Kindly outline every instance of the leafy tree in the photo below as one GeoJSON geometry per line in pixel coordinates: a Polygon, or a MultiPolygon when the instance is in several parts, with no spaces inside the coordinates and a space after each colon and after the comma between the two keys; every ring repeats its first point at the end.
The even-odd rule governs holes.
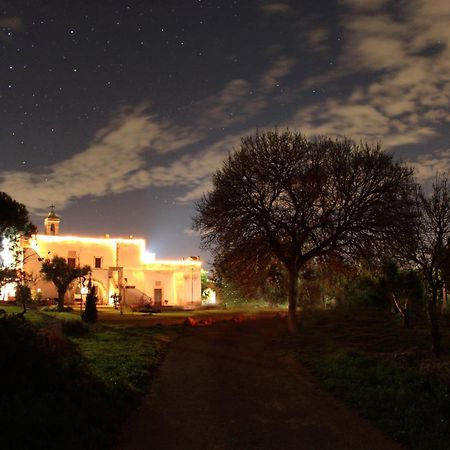
{"type": "MultiPolygon", "coordinates": [[[[15,250],[18,246],[18,241],[21,236],[28,236],[36,232],[36,228],[30,220],[28,211],[24,205],[12,199],[9,195],[4,192],[0,192],[0,250],[3,250],[6,238],[10,241],[11,250],[15,250]]],[[[3,267],[3,261],[0,261],[0,263],[3,267]]]]}
{"type": "Polygon", "coordinates": [[[243,138],[239,149],[228,157],[222,168],[213,175],[213,191],[197,203],[197,214],[194,218],[194,228],[202,233],[202,245],[242,270],[256,264],[264,265],[273,258],[284,267],[288,275],[288,297],[289,301],[288,324],[291,332],[297,329],[296,315],[299,295],[299,277],[306,264],[315,258],[325,258],[331,255],[372,255],[389,230],[404,230],[407,224],[408,200],[413,185],[412,170],[394,161],[391,156],[368,144],[356,145],[347,140],[335,140],[323,138],[312,141],[298,133],[271,131],[243,138]]]}
{"type": "Polygon", "coordinates": [[[390,303],[388,298],[384,281],[383,278],[369,272],[363,271],[356,276],[346,279],[345,287],[342,293],[342,297],[341,301],[346,303],[350,306],[370,306],[380,308],[390,307],[390,303]]]}
{"type": "Polygon", "coordinates": [[[97,303],[96,288],[92,284],[91,280],[89,280],[88,285],[88,293],[86,299],[85,310],[82,315],[82,320],[88,323],[95,323],[97,320],[97,309],[96,305],[97,303]]]}
{"type": "Polygon", "coordinates": [[[23,313],[26,313],[27,309],[27,304],[31,301],[32,297],[31,293],[31,289],[28,284],[23,283],[19,283],[16,287],[15,293],[16,301],[20,304],[22,304],[23,309],[23,313]]]}
{"type": "Polygon", "coordinates": [[[10,268],[6,267],[0,267],[0,288],[7,284],[17,281],[17,270],[15,269],[10,268]]]}
{"type": "Polygon", "coordinates": [[[8,283],[13,282],[21,283],[17,287],[16,291],[19,295],[19,302],[21,298],[24,310],[26,313],[27,284],[22,272],[19,275],[15,268],[23,262],[23,254],[18,242],[22,236],[29,236],[37,231],[35,226],[31,222],[28,211],[24,205],[12,199],[9,195],[4,192],[0,192],[0,251],[4,249],[5,242],[8,242],[9,249],[14,255],[14,264],[9,267],[5,267],[4,262],[0,260],[0,287],[8,283]]]}
{"type": "Polygon", "coordinates": [[[393,249],[401,259],[420,269],[428,291],[427,300],[427,309],[431,327],[432,349],[436,356],[440,357],[441,347],[441,337],[439,327],[437,310],[439,294],[443,286],[445,274],[450,264],[450,188],[448,174],[438,174],[433,184],[431,194],[427,195],[420,186],[415,187],[414,204],[415,218],[410,225],[413,235],[413,239],[401,234],[393,237],[392,241],[393,249]]]}
{"type": "Polygon", "coordinates": [[[4,237],[12,233],[30,234],[36,231],[36,227],[31,223],[26,206],[12,199],[9,195],[4,192],[0,192],[0,236],[4,237]]]}
{"type": "Polygon", "coordinates": [[[64,297],[66,292],[73,281],[88,274],[91,270],[90,266],[78,267],[74,267],[70,266],[64,257],[54,256],[51,260],[47,259],[42,262],[41,272],[45,280],[53,282],[58,292],[58,311],[64,311],[64,297]]]}

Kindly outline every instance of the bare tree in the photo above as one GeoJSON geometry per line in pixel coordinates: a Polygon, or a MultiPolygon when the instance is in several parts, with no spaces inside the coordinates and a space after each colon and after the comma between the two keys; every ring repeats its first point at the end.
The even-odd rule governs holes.
{"type": "Polygon", "coordinates": [[[404,227],[408,209],[408,199],[413,187],[412,170],[394,161],[391,156],[367,144],[356,145],[347,140],[335,140],[324,138],[311,141],[298,133],[269,131],[242,139],[240,148],[227,159],[213,177],[213,191],[197,203],[197,214],[194,218],[194,226],[202,235],[202,245],[217,255],[230,256],[230,263],[247,266],[257,261],[267,261],[274,258],[284,266],[288,275],[288,297],[289,301],[288,324],[291,331],[297,328],[296,313],[299,294],[299,278],[302,268],[312,259],[329,255],[370,253],[390,231],[404,227]]]}
{"type": "Polygon", "coordinates": [[[439,329],[437,310],[439,293],[443,286],[446,272],[450,264],[450,197],[449,174],[445,173],[437,175],[430,195],[425,194],[420,185],[416,187],[414,199],[415,220],[411,222],[412,240],[403,235],[394,236],[392,243],[394,250],[400,258],[420,269],[428,289],[428,295],[427,308],[431,327],[432,349],[436,356],[440,357],[441,349],[441,337],[439,329]]]}

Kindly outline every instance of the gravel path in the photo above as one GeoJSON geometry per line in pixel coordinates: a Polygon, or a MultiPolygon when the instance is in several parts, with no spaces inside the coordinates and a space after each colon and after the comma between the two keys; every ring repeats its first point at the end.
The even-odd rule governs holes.
{"type": "Polygon", "coordinates": [[[320,390],[316,382],[299,364],[288,357],[282,357],[271,343],[276,335],[283,331],[284,323],[279,320],[258,320],[241,324],[223,323],[208,327],[190,329],[171,345],[171,349],[162,365],[149,393],[140,408],[133,413],[125,425],[116,450],[172,449],[183,450],[251,450],[255,449],[338,450],[342,449],[363,450],[392,450],[401,448],[329,394],[320,390]]]}

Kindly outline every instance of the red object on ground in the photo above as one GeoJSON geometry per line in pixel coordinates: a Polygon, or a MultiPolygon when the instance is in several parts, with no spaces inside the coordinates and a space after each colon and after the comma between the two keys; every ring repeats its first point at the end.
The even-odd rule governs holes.
{"type": "Polygon", "coordinates": [[[185,319],[184,324],[186,326],[209,326],[213,325],[213,321],[211,318],[200,320],[195,320],[194,318],[190,317],[189,317],[185,319]]]}

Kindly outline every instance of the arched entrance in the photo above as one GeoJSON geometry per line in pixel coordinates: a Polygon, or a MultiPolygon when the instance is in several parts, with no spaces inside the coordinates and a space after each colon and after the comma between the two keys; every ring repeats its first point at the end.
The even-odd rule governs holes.
{"type": "Polygon", "coordinates": [[[96,290],[97,300],[98,298],[97,304],[108,304],[108,294],[102,282],[98,280],[94,279],[92,279],[92,283],[96,290]]]}
{"type": "MultiPolygon", "coordinates": [[[[108,304],[108,297],[106,289],[101,281],[95,279],[91,279],[92,284],[95,288],[97,299],[97,304],[108,304]]],[[[79,282],[71,292],[68,291],[72,297],[72,301],[79,302],[83,296],[83,304],[86,299],[87,292],[82,292],[81,284],[79,282]]],[[[86,289],[88,282],[87,280],[83,283],[86,289]]]]}

